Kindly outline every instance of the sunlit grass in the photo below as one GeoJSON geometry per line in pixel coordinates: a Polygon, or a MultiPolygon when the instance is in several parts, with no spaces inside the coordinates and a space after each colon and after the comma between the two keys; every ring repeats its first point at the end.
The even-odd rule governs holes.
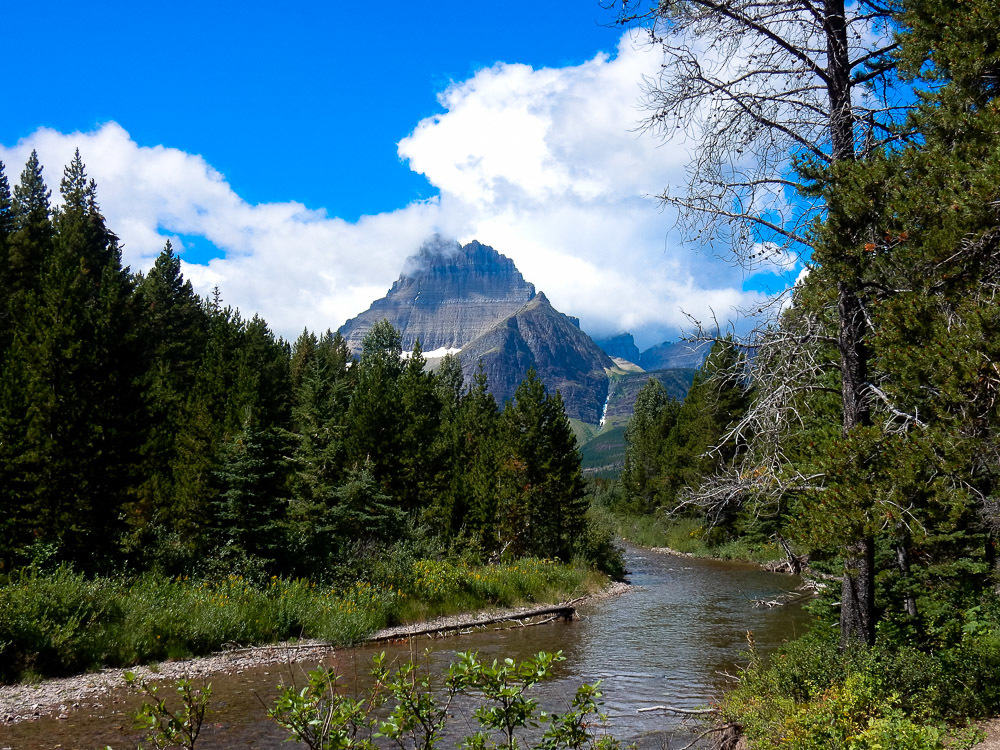
{"type": "Polygon", "coordinates": [[[761,562],[780,559],[783,554],[776,545],[770,542],[758,542],[739,537],[731,540],[719,539],[698,518],[674,517],[663,514],[628,514],[605,511],[617,534],[630,543],[645,547],[665,547],[680,552],[700,557],[761,562]]]}
{"type": "Polygon", "coordinates": [[[7,682],[28,675],[50,675],[77,672],[101,666],[121,666],[208,653],[230,645],[254,645],[294,638],[318,638],[340,645],[355,643],[382,627],[492,606],[511,606],[529,602],[553,602],[598,589],[607,580],[591,571],[546,560],[526,559],[489,567],[434,560],[418,560],[393,567],[377,581],[359,581],[347,587],[333,588],[298,579],[275,578],[255,583],[236,575],[212,582],[147,574],[137,578],[88,578],[63,567],[48,573],[30,571],[14,576],[0,591],[0,677],[7,682]]]}

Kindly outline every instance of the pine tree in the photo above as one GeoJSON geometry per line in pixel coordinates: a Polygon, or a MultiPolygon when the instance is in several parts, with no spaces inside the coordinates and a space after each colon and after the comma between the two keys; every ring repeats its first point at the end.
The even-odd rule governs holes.
{"type": "MultiPolygon", "coordinates": [[[[663,443],[661,465],[662,477],[658,500],[664,506],[671,509],[675,504],[679,493],[686,489],[697,488],[704,477],[710,474],[732,457],[733,446],[722,443],[727,428],[741,417],[746,410],[747,396],[746,390],[739,377],[740,368],[739,355],[736,347],[731,340],[725,339],[714,343],[704,363],[695,376],[691,387],[677,412],[675,421],[663,443]]],[[[723,518],[718,517],[709,520],[715,525],[723,518]]],[[[730,516],[736,508],[723,510],[730,516]]]]}
{"type": "Polygon", "coordinates": [[[560,395],[548,396],[534,369],[530,369],[503,412],[501,423],[501,455],[498,483],[500,489],[498,519],[499,533],[502,544],[509,545],[513,554],[532,554],[569,560],[572,555],[574,543],[585,526],[586,505],[579,452],[560,395]]]}
{"type": "Polygon", "coordinates": [[[305,329],[293,344],[290,365],[290,378],[293,391],[300,387],[303,376],[315,354],[318,341],[315,335],[305,329]]]}
{"type": "Polygon", "coordinates": [[[11,326],[10,298],[13,281],[13,274],[10,267],[9,248],[10,238],[15,229],[15,215],[13,199],[5,172],[4,164],[0,160],[0,365],[2,365],[5,353],[10,344],[11,326]]]}
{"type": "Polygon", "coordinates": [[[680,403],[670,397],[660,381],[651,377],[638,393],[632,416],[625,431],[626,452],[621,480],[631,505],[639,512],[648,513],[654,510],[660,497],[664,476],[663,455],[667,438],[677,421],[680,403]]]}
{"type": "Polygon", "coordinates": [[[48,192],[40,179],[40,168],[34,155],[16,192],[19,208],[19,228],[12,246],[18,253],[19,293],[32,300],[31,306],[21,306],[8,359],[15,390],[6,390],[21,402],[11,477],[23,504],[24,528],[32,537],[59,545],[63,557],[91,568],[112,557],[120,529],[121,510],[132,482],[139,426],[139,395],[135,386],[137,354],[130,279],[123,267],[116,237],[107,229],[97,207],[95,183],[88,181],[78,152],[66,169],[61,185],[63,203],[50,224],[47,217],[48,192]],[[46,238],[44,227],[53,226],[56,234],[46,238]],[[41,247],[49,254],[41,266],[41,247]],[[34,290],[24,282],[34,277],[34,290]]]}
{"type": "Polygon", "coordinates": [[[9,293],[13,299],[23,293],[37,290],[40,276],[51,255],[53,236],[52,232],[50,199],[51,193],[45,184],[42,174],[43,169],[36,153],[33,149],[21,174],[20,181],[14,188],[13,203],[14,232],[9,236],[7,253],[10,278],[9,293]]]}
{"type": "Polygon", "coordinates": [[[451,538],[458,534],[468,506],[467,492],[463,478],[468,466],[463,456],[466,452],[460,422],[463,382],[463,374],[460,361],[454,354],[448,354],[442,360],[434,375],[434,391],[439,419],[431,453],[434,457],[434,491],[426,500],[422,509],[423,518],[435,531],[445,537],[451,538]]]}
{"type": "Polygon", "coordinates": [[[456,485],[450,520],[452,534],[458,535],[462,530],[479,543],[485,551],[491,553],[499,549],[498,504],[499,493],[498,480],[500,453],[500,414],[496,401],[488,389],[486,376],[480,363],[471,385],[460,401],[457,419],[457,430],[460,449],[455,467],[456,485]]]}
{"type": "Polygon", "coordinates": [[[168,240],[149,273],[139,279],[135,294],[142,334],[144,371],[141,377],[147,426],[145,442],[142,447],[142,467],[135,502],[130,509],[130,521],[141,535],[152,526],[160,527],[171,512],[174,495],[172,468],[177,461],[177,441],[186,401],[194,386],[200,362],[204,352],[208,323],[207,315],[190,283],[182,277],[180,261],[168,240]]]}
{"type": "Polygon", "coordinates": [[[447,485],[442,456],[440,452],[443,446],[439,439],[440,434],[442,405],[440,401],[434,374],[425,371],[426,362],[418,340],[399,379],[399,394],[402,417],[399,453],[398,457],[401,483],[399,496],[404,509],[413,514],[428,507],[447,485]]]}
{"type": "Polygon", "coordinates": [[[327,522],[330,526],[333,537],[339,541],[341,548],[361,542],[374,542],[382,544],[395,541],[403,536],[407,515],[396,503],[392,497],[384,493],[367,465],[351,468],[343,483],[336,489],[327,522]]]}
{"type": "Polygon", "coordinates": [[[276,339],[265,321],[260,316],[256,315],[242,326],[235,364],[236,369],[230,407],[230,419],[240,426],[248,418],[255,423],[288,427],[291,403],[291,387],[289,367],[289,348],[284,342],[276,339]]]}
{"type": "MultiPolygon", "coordinates": [[[[952,4],[929,0],[906,3],[901,57],[908,75],[922,78],[928,86],[907,126],[920,137],[905,147],[877,152],[864,168],[843,166],[828,189],[842,219],[865,228],[854,247],[869,323],[871,424],[832,449],[822,468],[828,481],[824,493],[805,496],[798,530],[817,547],[824,548],[851,534],[865,533],[876,541],[868,564],[879,571],[875,592],[889,628],[900,628],[915,640],[933,633],[938,643],[956,635],[962,621],[955,614],[977,604],[988,580],[993,545],[999,528],[995,502],[1000,451],[996,364],[1000,357],[1000,317],[993,292],[1000,280],[1000,221],[995,202],[1000,166],[996,145],[1000,67],[996,52],[1000,26],[995,3],[952,4]]],[[[829,220],[817,230],[821,248],[836,242],[842,226],[829,220]]]]}
{"type": "Polygon", "coordinates": [[[342,336],[328,332],[319,341],[311,334],[304,334],[296,343],[292,358],[294,378],[299,383],[293,390],[294,403],[292,413],[296,444],[293,461],[292,497],[289,513],[289,536],[298,564],[316,569],[328,565],[338,550],[337,529],[332,525],[331,512],[337,502],[337,492],[345,474],[345,425],[354,376],[349,350],[342,336]],[[303,351],[303,340],[312,352],[309,357],[295,357],[303,351]]]}
{"type": "Polygon", "coordinates": [[[217,294],[214,300],[202,303],[207,319],[207,331],[205,344],[192,387],[186,398],[175,439],[176,457],[172,469],[173,499],[166,513],[156,521],[156,553],[171,570],[188,567],[213,544],[212,531],[206,524],[210,509],[220,495],[218,472],[222,458],[222,448],[242,427],[239,416],[233,414],[231,398],[234,387],[237,353],[244,323],[237,312],[222,307],[217,294]]]}
{"type": "Polygon", "coordinates": [[[346,458],[349,466],[369,466],[372,474],[388,494],[398,500],[406,492],[399,461],[404,416],[399,391],[399,380],[403,372],[402,349],[400,335],[388,322],[383,320],[373,326],[363,339],[361,357],[356,366],[358,373],[347,416],[346,445],[346,458]]]}
{"type": "Polygon", "coordinates": [[[276,570],[286,548],[284,533],[288,504],[287,496],[289,435],[279,427],[271,426],[255,427],[248,418],[243,428],[225,446],[218,476],[221,491],[213,516],[218,535],[216,542],[223,540],[244,559],[251,561],[250,569],[254,569],[253,561],[260,561],[266,570],[276,570]]]}

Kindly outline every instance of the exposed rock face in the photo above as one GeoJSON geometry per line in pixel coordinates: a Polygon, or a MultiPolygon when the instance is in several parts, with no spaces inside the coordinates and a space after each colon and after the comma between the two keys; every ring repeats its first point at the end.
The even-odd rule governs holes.
{"type": "Polygon", "coordinates": [[[557,390],[561,393],[568,416],[593,424],[599,422],[607,395],[609,382],[607,371],[615,363],[575,323],[573,319],[555,310],[543,293],[539,294],[519,310],[464,347],[459,355],[467,381],[472,378],[481,360],[492,393],[501,404],[510,399],[529,368],[534,367],[550,392],[557,390]]]}
{"type": "Polygon", "coordinates": [[[412,350],[418,338],[424,352],[460,348],[518,310],[535,295],[534,285],[526,282],[511,260],[490,247],[475,241],[463,246],[436,236],[423,245],[385,297],[375,301],[368,310],[345,323],[340,330],[351,350],[358,354],[365,334],[378,321],[386,319],[401,331],[404,351],[412,350]]]}
{"type": "Polygon", "coordinates": [[[626,423],[631,416],[640,390],[651,379],[659,380],[671,398],[678,400],[683,400],[691,386],[696,370],[689,368],[680,368],[659,371],[627,373],[612,378],[605,417],[608,424],[626,423]]]}
{"type": "Polygon", "coordinates": [[[632,334],[626,332],[604,339],[596,340],[596,342],[605,353],[614,358],[620,358],[639,365],[640,351],[636,345],[632,334]]]}
{"type": "Polygon", "coordinates": [[[693,344],[682,341],[673,342],[667,341],[642,352],[637,363],[646,371],[682,368],[700,368],[711,347],[706,343],[700,344],[693,344]]]}
{"type": "MultiPolygon", "coordinates": [[[[344,324],[339,330],[354,353],[359,353],[364,336],[375,323],[385,318],[401,331],[403,351],[412,350],[418,338],[424,353],[443,354],[445,350],[461,350],[460,357],[468,383],[482,360],[491,391],[501,405],[511,397],[530,367],[534,367],[550,392],[561,392],[568,416],[595,424],[599,421],[608,390],[608,370],[615,364],[579,327],[579,319],[557,312],[542,293],[536,295],[534,285],[526,282],[512,261],[492,248],[475,241],[464,246],[434,236],[407,263],[407,267],[385,297],[373,302],[369,309],[344,324]]],[[[432,365],[438,357],[428,357],[432,365]]]]}

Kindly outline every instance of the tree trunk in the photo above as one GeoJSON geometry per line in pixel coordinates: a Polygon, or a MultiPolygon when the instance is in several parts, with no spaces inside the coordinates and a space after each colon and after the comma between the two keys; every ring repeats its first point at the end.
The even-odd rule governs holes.
{"type": "Polygon", "coordinates": [[[897,564],[903,579],[903,584],[905,588],[904,601],[904,607],[908,616],[916,618],[918,613],[914,594],[911,588],[911,582],[909,578],[910,569],[908,547],[907,545],[908,539],[904,537],[897,540],[896,549],[897,564]]]}
{"type": "MultiPolygon", "coordinates": [[[[839,322],[838,341],[841,363],[843,416],[842,424],[845,437],[855,428],[871,422],[866,398],[867,366],[868,355],[865,346],[866,321],[860,300],[857,295],[857,278],[843,278],[838,285],[838,306],[839,322]]],[[[851,72],[844,0],[824,0],[824,23],[827,45],[827,88],[830,101],[830,126],[833,162],[853,161],[855,157],[851,72]]],[[[875,609],[874,604],[874,541],[869,535],[849,543],[845,551],[841,614],[841,648],[857,643],[874,644],[875,609]]],[[[844,238],[844,260],[849,257],[853,238],[844,238]]]]}
{"type": "Polygon", "coordinates": [[[841,648],[845,649],[858,644],[873,645],[875,636],[874,597],[874,542],[871,536],[865,538],[847,547],[845,559],[840,620],[841,626],[841,648]]]}
{"type": "MultiPolygon", "coordinates": [[[[839,329],[838,341],[841,356],[843,429],[845,435],[855,428],[870,423],[870,414],[864,391],[867,380],[867,354],[863,341],[865,322],[860,303],[852,288],[843,282],[838,287],[839,329]]],[[[845,551],[841,609],[841,647],[845,648],[853,643],[873,644],[875,635],[874,580],[874,542],[871,536],[865,536],[848,545],[845,551]]]]}

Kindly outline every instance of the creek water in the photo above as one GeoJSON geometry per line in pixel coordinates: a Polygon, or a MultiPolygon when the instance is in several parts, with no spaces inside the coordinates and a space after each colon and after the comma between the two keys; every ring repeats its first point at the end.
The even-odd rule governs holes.
{"type": "MultiPolygon", "coordinates": [[[[562,651],[566,660],[557,665],[555,677],[534,689],[544,708],[565,709],[579,683],[600,680],[612,733],[643,748],[681,748],[692,740],[692,720],[659,712],[638,713],[640,708],[663,704],[684,708],[698,708],[719,697],[747,644],[747,631],[752,631],[759,650],[766,652],[805,631],[806,616],[797,604],[769,609],[753,607],[753,599],[771,598],[798,585],[798,579],[737,563],[683,558],[629,548],[626,560],[634,589],[616,598],[599,600],[579,608],[580,619],[532,627],[480,632],[400,646],[347,649],[324,661],[354,683],[362,684],[373,655],[384,649],[390,658],[422,654],[427,647],[432,668],[446,666],[458,651],[476,650],[483,659],[510,657],[521,659],[542,651],[562,651]]],[[[262,704],[273,702],[279,681],[303,683],[303,675],[314,663],[262,666],[236,675],[214,675],[211,710],[198,745],[205,750],[251,748],[266,750],[295,747],[283,741],[288,737],[266,718],[262,704]]],[[[0,746],[26,750],[57,748],[135,748],[137,740],[128,717],[139,701],[122,690],[107,697],[101,708],[76,711],[64,719],[47,718],[0,729],[0,746]]],[[[453,722],[458,736],[473,731],[467,720],[453,722]]]]}

